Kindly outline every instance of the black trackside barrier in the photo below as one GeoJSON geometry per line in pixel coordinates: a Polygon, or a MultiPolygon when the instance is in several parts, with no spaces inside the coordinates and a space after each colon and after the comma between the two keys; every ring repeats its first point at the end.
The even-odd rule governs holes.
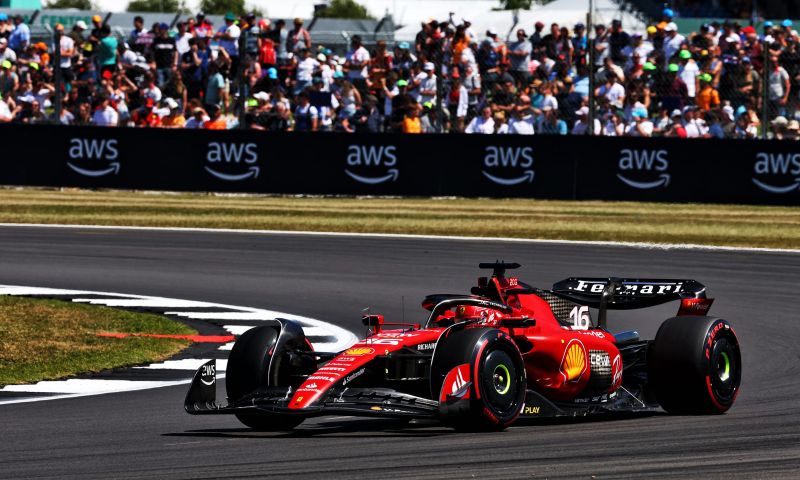
{"type": "Polygon", "coordinates": [[[800,205],[800,143],[781,141],[691,140],[561,136],[463,135],[372,135],[321,133],[269,133],[247,130],[218,131],[11,125],[0,126],[1,163],[0,184],[69,187],[306,194],[502,197],[665,201],[800,205]]]}

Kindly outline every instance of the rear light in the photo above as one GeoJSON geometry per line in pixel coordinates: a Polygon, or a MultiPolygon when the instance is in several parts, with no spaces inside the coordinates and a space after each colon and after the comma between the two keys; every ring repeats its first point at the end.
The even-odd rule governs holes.
{"type": "Polygon", "coordinates": [[[703,316],[707,314],[714,300],[713,298],[685,298],[681,300],[680,307],[677,316],[697,315],[703,316]]]}

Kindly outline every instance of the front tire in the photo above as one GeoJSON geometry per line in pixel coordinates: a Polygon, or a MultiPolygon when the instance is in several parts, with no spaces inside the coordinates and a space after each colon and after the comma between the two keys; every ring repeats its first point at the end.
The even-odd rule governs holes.
{"type": "MultiPolygon", "coordinates": [[[[277,369],[270,375],[270,364],[273,359],[277,360],[284,352],[270,351],[274,349],[278,340],[280,328],[272,326],[260,326],[248,330],[237,339],[229,356],[226,372],[226,389],[229,401],[235,402],[250,394],[261,387],[270,386],[281,386],[278,379],[286,375],[278,375],[277,369]]],[[[236,414],[237,419],[246,426],[261,431],[273,431],[290,430],[298,425],[305,419],[301,416],[278,415],[265,412],[257,414],[236,414]]]]}
{"type": "Polygon", "coordinates": [[[648,352],[648,365],[650,381],[659,403],[667,412],[674,414],[722,414],[732,406],[739,391],[742,366],[739,343],[734,331],[726,320],[712,317],[682,316],[668,319],[661,326],[648,352]]]}
{"type": "Polygon", "coordinates": [[[435,352],[431,369],[432,391],[433,396],[441,401],[445,378],[452,369],[464,364],[469,364],[469,380],[472,384],[469,393],[469,399],[462,401],[459,407],[446,410],[447,414],[442,419],[444,423],[459,430],[468,431],[502,430],[510,425],[517,419],[523,406],[526,393],[526,379],[523,360],[516,345],[508,335],[496,329],[472,328],[455,332],[440,340],[435,352]]]}

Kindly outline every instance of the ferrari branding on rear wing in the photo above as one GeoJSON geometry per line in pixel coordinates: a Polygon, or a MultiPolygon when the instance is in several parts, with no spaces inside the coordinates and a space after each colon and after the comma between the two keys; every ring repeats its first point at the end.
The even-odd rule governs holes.
{"type": "Polygon", "coordinates": [[[554,284],[552,292],[561,297],[583,305],[599,308],[605,292],[606,307],[610,309],[631,309],[648,307],[679,299],[692,298],[705,298],[706,287],[695,280],[657,279],[586,278],[578,278],[572,277],[554,284]]]}

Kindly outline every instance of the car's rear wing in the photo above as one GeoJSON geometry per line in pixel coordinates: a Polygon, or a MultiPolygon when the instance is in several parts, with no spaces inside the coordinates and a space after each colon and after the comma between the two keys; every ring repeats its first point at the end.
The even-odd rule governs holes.
{"type": "Polygon", "coordinates": [[[706,286],[694,280],[664,279],[589,278],[570,277],[553,285],[552,292],[556,295],[576,303],[600,309],[598,325],[605,326],[605,310],[610,309],[620,310],[644,308],[681,299],[681,306],[678,315],[705,315],[714,300],[706,297],[706,286]]]}

